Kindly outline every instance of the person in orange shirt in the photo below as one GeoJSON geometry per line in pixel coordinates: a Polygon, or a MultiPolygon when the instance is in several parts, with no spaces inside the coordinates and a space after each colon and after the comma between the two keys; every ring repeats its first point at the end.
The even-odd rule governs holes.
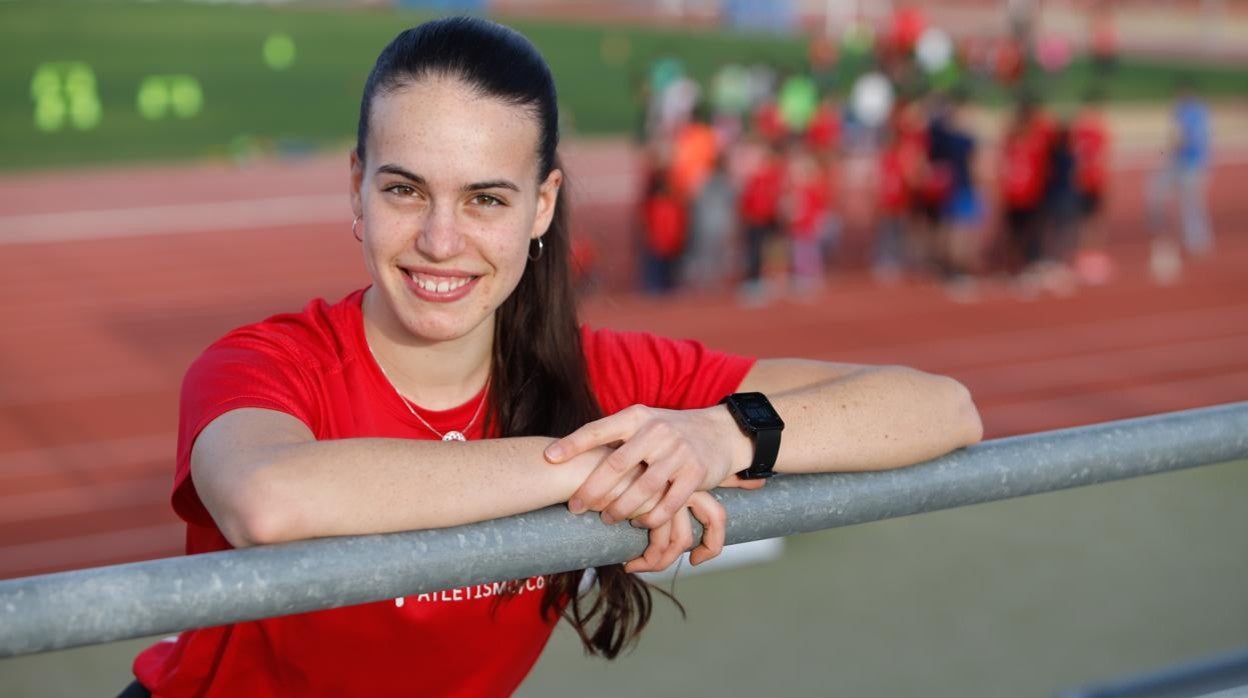
{"type": "Polygon", "coordinates": [[[695,108],[693,119],[678,130],[673,143],[672,158],[669,174],[673,193],[684,202],[691,202],[696,196],[713,169],[720,149],[717,135],[703,104],[695,108]]]}

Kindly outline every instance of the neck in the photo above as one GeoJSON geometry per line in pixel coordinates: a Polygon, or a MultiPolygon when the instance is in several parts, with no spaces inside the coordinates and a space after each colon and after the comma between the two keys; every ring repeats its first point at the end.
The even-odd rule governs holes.
{"type": "Polygon", "coordinates": [[[492,355],[494,322],[492,317],[464,336],[448,341],[430,341],[413,338],[391,313],[385,311],[373,288],[365,293],[362,310],[365,339],[373,355],[386,376],[398,392],[421,407],[432,410],[445,410],[464,404],[480,392],[489,377],[492,355]]]}

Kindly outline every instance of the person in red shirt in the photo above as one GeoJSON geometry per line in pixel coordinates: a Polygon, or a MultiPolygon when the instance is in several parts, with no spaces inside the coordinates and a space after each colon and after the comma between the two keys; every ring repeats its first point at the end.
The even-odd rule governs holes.
{"type": "Polygon", "coordinates": [[[748,304],[765,303],[767,294],[763,274],[764,253],[768,243],[778,234],[781,218],[781,206],[786,184],[785,164],[778,145],[770,144],[765,146],[761,158],[747,176],[739,201],[741,219],[744,235],[745,276],[742,288],[742,298],[748,304]]]}
{"type": "Polygon", "coordinates": [[[1034,265],[1042,259],[1041,208],[1045,191],[1049,137],[1047,131],[1036,126],[1033,106],[1024,101],[1017,108],[1002,143],[997,175],[1004,228],[1004,235],[1001,241],[1005,254],[1004,263],[1008,270],[1019,272],[1034,265]]]}
{"type": "Polygon", "coordinates": [[[513,30],[479,18],[445,18],[403,32],[382,51],[365,85],[356,146],[350,157],[350,207],[370,285],[332,303],[317,299],[302,310],[236,329],[207,348],[186,373],[181,400],[172,508],[187,524],[187,554],[307,539],[449,527],[566,503],[572,513],[597,512],[606,525],[630,521],[649,530],[650,546],[637,561],[598,568],[593,587],[581,592],[583,570],[187,631],[143,651],[135,660],[131,696],[499,696],[512,694],[537,659],[558,617],[566,618],[591,652],[613,658],[632,643],[649,616],[649,589],[633,572],[664,568],[693,543],[689,511],[709,527],[692,561],[712,557],[723,545],[724,510],[705,490],[722,485],[749,486],[755,446],[720,399],[734,391],[761,392],[787,423],[774,469],[783,473],[894,467],[927,459],[980,438],[980,420],[966,390],[953,380],[907,369],[743,357],[651,335],[588,330],[579,324],[571,289],[563,172],[558,163],[557,101],[551,71],[531,43],[513,30]]]}
{"type": "Polygon", "coordinates": [[[777,146],[782,144],[789,134],[788,128],[781,114],[780,108],[774,97],[769,97],[756,107],[753,117],[753,129],[768,145],[777,146]]]}
{"type": "Polygon", "coordinates": [[[1111,280],[1114,274],[1114,264],[1106,249],[1107,241],[1101,214],[1107,189],[1110,151],[1110,135],[1096,95],[1086,98],[1084,105],[1076,116],[1071,127],[1071,136],[1075,161],[1075,186],[1078,198],[1078,230],[1079,248],[1074,261],[1075,271],[1086,284],[1103,284],[1111,280]]]}
{"type": "Polygon", "coordinates": [[[934,259],[935,226],[937,222],[935,209],[931,196],[933,183],[942,175],[932,167],[930,156],[930,134],[924,106],[918,99],[897,104],[890,119],[890,126],[895,133],[906,190],[907,222],[905,228],[904,255],[909,265],[927,268],[934,259]]]}
{"type": "Polygon", "coordinates": [[[889,48],[898,55],[907,55],[912,54],[920,38],[927,27],[927,20],[922,8],[918,3],[908,2],[903,2],[896,7],[891,17],[887,37],[889,48]]]}
{"type": "Polygon", "coordinates": [[[821,287],[824,274],[823,248],[825,232],[831,212],[832,200],[830,178],[823,170],[816,156],[802,147],[795,147],[789,155],[786,227],[791,257],[791,287],[800,296],[808,296],[821,287]]]}
{"type": "Polygon", "coordinates": [[[841,135],[841,117],[839,108],[831,97],[824,97],[821,101],[807,128],[804,136],[807,146],[823,160],[834,155],[840,147],[841,135]]]}
{"type": "Polygon", "coordinates": [[[919,156],[911,149],[907,149],[894,130],[884,129],[884,142],[879,154],[877,167],[876,206],[876,237],[873,244],[872,261],[872,274],[876,280],[885,283],[892,283],[898,281],[906,265],[906,216],[910,207],[906,173],[908,166],[906,158],[919,156]]]}
{"type": "Polygon", "coordinates": [[[652,174],[642,206],[643,239],[642,243],[643,287],[648,293],[663,294],[673,290],[676,286],[680,258],[684,250],[687,231],[686,203],[672,191],[667,174],[660,170],[652,174]]]}

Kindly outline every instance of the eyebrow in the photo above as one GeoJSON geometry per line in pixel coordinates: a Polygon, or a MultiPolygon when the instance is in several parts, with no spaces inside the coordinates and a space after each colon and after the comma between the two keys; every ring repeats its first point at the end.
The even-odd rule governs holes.
{"type": "MultiPolygon", "coordinates": [[[[507,189],[520,193],[520,189],[515,183],[505,179],[495,179],[463,185],[462,190],[466,192],[493,189],[507,189]]],[[[398,165],[392,164],[384,164],[377,168],[376,173],[386,173],[398,175],[423,186],[427,186],[427,181],[422,177],[398,165]]]]}

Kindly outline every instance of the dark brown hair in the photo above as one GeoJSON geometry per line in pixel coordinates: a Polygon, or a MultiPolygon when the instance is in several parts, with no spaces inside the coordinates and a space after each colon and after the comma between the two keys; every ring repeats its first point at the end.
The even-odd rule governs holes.
{"type": "MultiPolygon", "coordinates": [[[[515,291],[497,309],[486,432],[504,436],[562,436],[604,415],[591,390],[582,348],[570,270],[570,246],[565,194],[568,179],[565,173],[550,226],[542,239],[542,253],[527,265],[515,291]]],[[[487,20],[457,17],[432,21],[402,32],[382,51],[367,80],[361,104],[357,138],[357,155],[364,162],[372,99],[379,91],[383,94],[429,76],[456,78],[487,97],[528,109],[539,123],[539,184],[558,164],[558,112],[554,82],[549,68],[535,47],[518,32],[487,20]]],[[[579,634],[587,652],[613,658],[632,643],[649,620],[652,604],[650,586],[618,565],[596,568],[596,594],[578,594],[584,570],[554,574],[544,596],[541,614],[548,618],[561,614],[579,634]]]]}

